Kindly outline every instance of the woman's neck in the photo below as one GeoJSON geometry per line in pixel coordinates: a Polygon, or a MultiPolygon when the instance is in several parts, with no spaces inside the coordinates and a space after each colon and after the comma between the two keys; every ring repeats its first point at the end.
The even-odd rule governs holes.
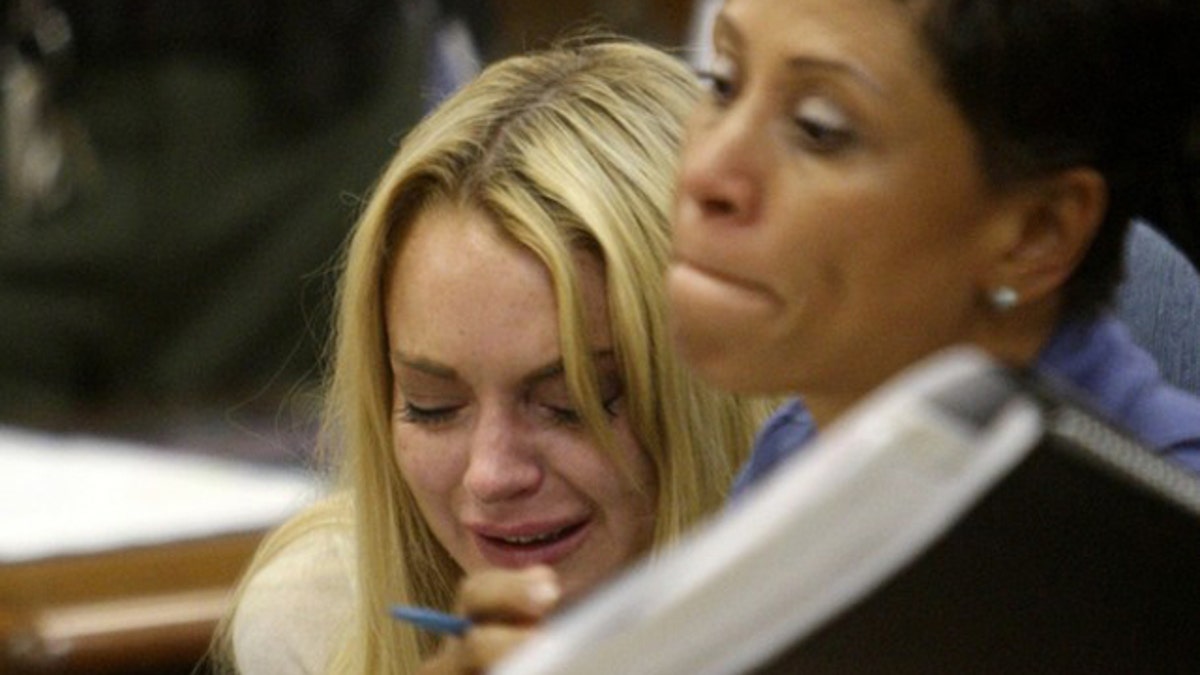
{"type": "MultiPolygon", "coordinates": [[[[1031,304],[1003,314],[989,316],[970,337],[966,337],[957,344],[973,344],[998,362],[1007,366],[1021,368],[1032,366],[1058,327],[1060,312],[1057,303],[1031,304]]],[[[903,369],[915,364],[919,359],[915,359],[892,372],[882,374],[873,381],[855,387],[849,386],[833,391],[811,392],[798,392],[818,429],[826,428],[903,369]]]]}

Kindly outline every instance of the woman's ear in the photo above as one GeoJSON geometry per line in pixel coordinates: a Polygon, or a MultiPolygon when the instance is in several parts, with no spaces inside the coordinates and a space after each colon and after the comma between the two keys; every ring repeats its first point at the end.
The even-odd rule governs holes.
{"type": "Polygon", "coordinates": [[[1104,217],[1108,202],[1107,183],[1098,171],[1083,166],[1063,171],[1021,187],[1013,199],[1002,256],[992,287],[1006,287],[1015,290],[1022,303],[1037,300],[1052,294],[1063,286],[1086,254],[1104,217]]]}

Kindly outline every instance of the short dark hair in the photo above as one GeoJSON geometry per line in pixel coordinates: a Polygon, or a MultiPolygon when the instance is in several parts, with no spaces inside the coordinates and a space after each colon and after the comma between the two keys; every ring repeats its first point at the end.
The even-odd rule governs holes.
{"type": "Polygon", "coordinates": [[[921,11],[921,35],[941,74],[943,85],[977,135],[982,164],[989,179],[1000,188],[1076,166],[1092,166],[1104,176],[1109,190],[1109,209],[1091,248],[1065,287],[1065,312],[1088,315],[1108,304],[1121,277],[1124,238],[1132,217],[1160,218],[1186,211],[1171,202],[1186,198],[1187,133],[1196,115],[1200,52],[1196,49],[1199,0],[926,0],[915,3],[921,11]]]}

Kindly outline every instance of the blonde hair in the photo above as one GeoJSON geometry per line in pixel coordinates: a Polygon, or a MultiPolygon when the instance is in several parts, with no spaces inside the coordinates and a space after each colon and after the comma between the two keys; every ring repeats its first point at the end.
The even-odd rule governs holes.
{"type": "MultiPolygon", "coordinates": [[[[357,549],[356,617],[334,652],[333,673],[410,673],[434,649],[434,640],[388,618],[387,606],[397,602],[449,608],[462,573],[421,517],[395,460],[390,424],[391,386],[383,312],[383,281],[408,224],[432,204],[449,202],[477,209],[543,261],[551,275],[559,308],[561,346],[568,382],[590,429],[607,449],[609,429],[585,340],[582,304],[572,253],[585,249],[603,261],[616,355],[624,382],[631,428],[656,468],[657,516],[653,546],[661,547],[720,504],[769,405],[712,390],[692,376],[671,348],[662,278],[670,249],[668,220],[683,122],[700,91],[682,61],[652,48],[621,40],[590,38],[494,63],[413,129],[378,182],[352,234],[343,262],[331,379],[326,402],[325,440],[339,448],[339,480],[346,499],[342,508],[323,505],[285,525],[264,548],[275,551],[311,528],[310,517],[332,523],[331,508],[349,511],[357,549]]],[[[255,566],[261,566],[270,553],[256,557],[255,566]]]]}

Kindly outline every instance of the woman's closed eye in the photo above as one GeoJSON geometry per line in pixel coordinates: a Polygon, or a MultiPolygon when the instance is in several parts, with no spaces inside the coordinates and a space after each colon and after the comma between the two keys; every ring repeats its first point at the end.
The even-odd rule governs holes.
{"type": "Polygon", "coordinates": [[[837,104],[825,97],[807,96],[796,105],[793,119],[799,136],[800,143],[810,150],[824,154],[836,152],[850,146],[858,139],[848,115],[837,104]]]}
{"type": "Polygon", "coordinates": [[[425,426],[437,426],[452,421],[461,406],[455,405],[419,406],[409,401],[400,404],[397,411],[399,419],[404,422],[425,426]]]}
{"type": "Polygon", "coordinates": [[[582,417],[578,410],[573,407],[544,403],[540,405],[552,422],[558,425],[569,426],[579,426],[582,422],[582,417]]]}
{"type": "MultiPolygon", "coordinates": [[[[582,414],[574,404],[553,403],[544,402],[539,405],[544,409],[555,423],[570,426],[580,426],[583,422],[582,414]]],[[[623,395],[622,393],[616,393],[601,402],[601,406],[610,419],[615,418],[617,414],[616,407],[623,395]]]]}
{"type": "MultiPolygon", "coordinates": [[[[584,417],[575,397],[564,376],[559,373],[553,376],[542,379],[534,384],[527,393],[527,401],[553,424],[578,427],[584,423],[584,417]]],[[[599,371],[598,392],[601,399],[600,405],[610,419],[617,416],[617,404],[624,394],[624,387],[618,374],[608,366],[599,371]]]]}
{"type": "Polygon", "coordinates": [[[714,59],[710,69],[697,72],[697,76],[707,88],[714,102],[718,105],[726,105],[736,97],[735,81],[736,71],[731,59],[718,54],[714,59]]]}

